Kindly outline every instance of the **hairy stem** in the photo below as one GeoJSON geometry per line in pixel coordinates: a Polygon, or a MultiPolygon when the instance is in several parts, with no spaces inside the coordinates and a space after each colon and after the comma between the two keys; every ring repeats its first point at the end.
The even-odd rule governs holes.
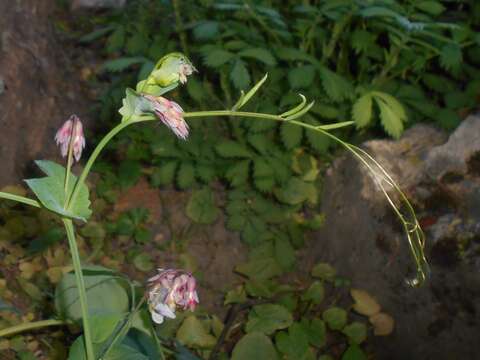
{"type": "Polygon", "coordinates": [[[23,332],[37,329],[52,326],[56,326],[65,325],[66,323],[65,321],[53,319],[44,320],[33,322],[28,322],[13,326],[0,330],[0,338],[17,334],[23,332]]]}
{"type": "Polygon", "coordinates": [[[83,329],[86,348],[87,360],[95,360],[91,335],[86,291],[85,284],[82,272],[81,264],[72,221],[69,219],[64,218],[63,221],[65,226],[73,264],[77,288],[79,293],[79,297],[82,316],[83,329]]]}

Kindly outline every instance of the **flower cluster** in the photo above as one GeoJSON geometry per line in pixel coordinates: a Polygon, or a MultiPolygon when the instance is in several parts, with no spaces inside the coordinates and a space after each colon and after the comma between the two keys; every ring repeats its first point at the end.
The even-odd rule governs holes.
{"type": "Polygon", "coordinates": [[[143,97],[150,101],[154,114],[180,138],[184,140],[188,137],[189,131],[188,125],[183,118],[183,109],[176,103],[165,98],[160,96],[156,97],[148,94],[144,94],[143,97]]]}
{"type": "Polygon", "coordinates": [[[71,115],[70,117],[62,126],[56,133],[55,138],[56,143],[60,146],[62,156],[65,157],[67,156],[70,146],[72,146],[72,150],[74,158],[78,162],[80,159],[83,150],[85,146],[85,139],[83,131],[83,127],[81,122],[77,115],[71,115]]]}
{"type": "Polygon", "coordinates": [[[196,282],[194,277],[186,271],[173,269],[158,269],[158,274],[148,280],[148,302],[153,321],[161,325],[165,317],[174,319],[177,307],[186,310],[188,309],[193,311],[199,302],[199,299],[196,290],[196,282]]]}

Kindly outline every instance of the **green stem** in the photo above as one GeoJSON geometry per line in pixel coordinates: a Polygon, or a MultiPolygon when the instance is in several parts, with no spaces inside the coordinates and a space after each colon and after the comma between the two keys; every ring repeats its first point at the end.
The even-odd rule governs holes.
{"type": "Polygon", "coordinates": [[[81,309],[85,343],[86,347],[87,360],[95,360],[92,342],[90,329],[88,308],[85,284],[82,272],[81,264],[72,221],[70,219],[62,218],[65,226],[73,264],[77,287],[79,294],[80,303],[81,309]]]}
{"type": "Polygon", "coordinates": [[[0,330],[0,338],[13,335],[22,332],[41,328],[46,327],[53,326],[66,325],[66,321],[51,319],[49,320],[44,320],[33,322],[28,322],[13,326],[0,330]]]}
{"type": "Polygon", "coordinates": [[[0,198],[4,198],[10,200],[16,201],[21,203],[40,208],[41,207],[40,203],[35,200],[31,199],[25,197],[4,192],[0,192],[0,198]]]}

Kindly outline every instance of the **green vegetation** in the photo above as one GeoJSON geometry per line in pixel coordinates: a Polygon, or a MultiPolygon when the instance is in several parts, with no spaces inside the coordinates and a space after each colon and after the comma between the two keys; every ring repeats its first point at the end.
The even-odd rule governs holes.
{"type": "MultiPolygon", "coordinates": [[[[96,217],[80,230],[80,241],[87,240],[93,252],[82,258],[122,271],[128,264],[130,277],[145,278],[159,265],[152,250],[176,253],[187,267],[192,264],[185,251],[189,243],[176,227],[164,213],[161,220],[170,228],[171,240],[158,245],[149,228],[149,212],[142,208],[122,212],[114,219],[104,221],[122,193],[146,176],[152,188],[185,190],[192,193],[184,211],[196,229],[212,224],[224,215],[227,229],[239,233],[249,250],[248,260],[234,268],[244,281],[225,292],[226,321],[204,310],[182,313],[158,327],[152,327],[146,309],[137,310],[142,285],[104,267],[84,267],[94,350],[109,359],[176,357],[180,359],[214,358],[227,359],[367,359],[367,339],[371,332],[384,336],[391,332],[391,319],[367,293],[355,290],[326,263],[302,271],[297,261],[298,252],[306,246],[307,233],[322,226],[323,218],[318,209],[322,187],[322,172],[334,156],[338,145],[327,135],[285,122],[230,117],[226,119],[186,118],[192,132],[187,141],[178,140],[167,127],[133,127],[118,136],[109,149],[122,159],[118,167],[106,156],[92,168],[100,175],[92,202],[96,217]],[[291,283],[288,276],[295,271],[300,272],[300,283],[291,283]],[[129,331],[127,337],[116,348],[111,344],[129,331]]],[[[105,59],[91,84],[104,90],[97,106],[102,128],[117,124],[125,90],[147,77],[163,54],[182,50],[200,71],[189,78],[185,90],[168,93],[186,110],[238,109],[237,96],[258,82],[266,84],[245,106],[246,111],[282,114],[306,98],[316,101],[300,119],[311,127],[353,120],[357,129],[333,129],[336,135],[358,142],[371,135],[399,137],[407,127],[418,122],[430,122],[451,131],[478,102],[480,91],[480,37],[476,32],[480,25],[480,5],[472,1],[341,0],[298,5],[298,1],[218,2],[205,0],[194,2],[139,0],[130,2],[126,10],[79,20],[79,42],[84,46],[100,48],[105,59]]],[[[2,203],[1,244],[12,254],[3,264],[14,267],[18,257],[24,258],[16,292],[27,295],[32,304],[26,320],[45,307],[66,319],[80,320],[81,310],[71,265],[59,242],[66,236],[47,211],[33,214],[2,203]],[[46,274],[36,274],[46,261],[48,268],[46,274]]],[[[90,217],[88,193],[79,188],[80,208],[65,214],[64,198],[42,200],[43,188],[62,181],[52,164],[48,178],[30,180],[29,185],[48,209],[65,216],[82,219],[90,217]]],[[[0,342],[0,350],[13,349],[21,359],[31,359],[34,351],[31,339],[20,335],[0,342]]],[[[48,340],[51,358],[66,358],[63,333],[48,340]]],[[[69,359],[82,359],[84,337],[65,336],[73,344],[69,359]]],[[[0,323],[1,328],[19,322],[14,308],[2,301],[0,307],[9,313],[0,323]]],[[[0,282],[0,298],[14,298],[9,281],[0,282]]],[[[359,152],[366,166],[375,166],[359,152]]],[[[37,327],[65,324],[62,320],[37,327]]],[[[127,94],[124,110],[132,105],[127,94]]]]}

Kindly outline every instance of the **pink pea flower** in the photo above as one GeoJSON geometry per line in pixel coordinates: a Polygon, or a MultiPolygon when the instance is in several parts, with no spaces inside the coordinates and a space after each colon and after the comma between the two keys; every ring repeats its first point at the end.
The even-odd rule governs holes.
{"type": "Polygon", "coordinates": [[[72,144],[72,150],[74,157],[77,162],[79,161],[83,150],[85,146],[85,139],[83,131],[83,127],[81,122],[77,115],[71,115],[70,117],[62,126],[57,132],[55,136],[56,143],[60,146],[62,158],[67,156],[70,143],[72,144]]]}
{"type": "Polygon", "coordinates": [[[168,269],[158,269],[158,274],[148,280],[148,299],[149,309],[151,313],[152,319],[155,323],[161,324],[165,318],[176,318],[175,312],[177,308],[194,311],[195,307],[200,302],[196,290],[196,282],[193,276],[189,273],[182,270],[168,269]]]}
{"type": "Polygon", "coordinates": [[[151,95],[145,94],[144,97],[149,100],[153,108],[155,115],[167,126],[173,131],[176,136],[184,140],[188,137],[189,132],[189,128],[183,117],[183,109],[176,103],[160,96],[156,97],[151,95]]]}

